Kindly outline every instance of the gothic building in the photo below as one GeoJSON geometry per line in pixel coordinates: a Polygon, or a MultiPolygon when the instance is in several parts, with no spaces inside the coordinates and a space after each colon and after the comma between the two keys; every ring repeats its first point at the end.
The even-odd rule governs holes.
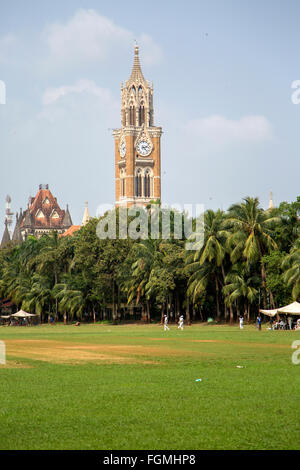
{"type": "Polygon", "coordinates": [[[60,234],[64,233],[68,228],[72,226],[72,220],[68,207],[63,211],[58,204],[56,199],[51,192],[48,185],[40,185],[37,193],[35,197],[30,198],[28,207],[24,212],[20,209],[20,214],[16,213],[16,223],[12,239],[14,241],[24,241],[28,235],[33,235],[38,238],[44,234],[56,231],[60,234]]]}
{"type": "Polygon", "coordinates": [[[115,190],[116,206],[122,206],[129,207],[135,204],[145,206],[152,200],[161,200],[161,146],[160,141],[163,128],[154,126],[153,87],[144,77],[141,68],[139,58],[139,47],[135,45],[134,64],[130,78],[121,87],[121,128],[113,131],[115,142],[115,190]]]}

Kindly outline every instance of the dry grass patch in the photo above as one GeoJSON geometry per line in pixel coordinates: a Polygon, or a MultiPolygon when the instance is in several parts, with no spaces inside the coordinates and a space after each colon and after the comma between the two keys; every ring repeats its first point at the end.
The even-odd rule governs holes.
{"type": "Polygon", "coordinates": [[[142,345],[128,345],[96,344],[70,343],[52,340],[24,340],[19,339],[15,340],[6,340],[7,354],[10,356],[38,360],[55,363],[78,363],[82,362],[115,363],[133,363],[152,364],[157,363],[148,357],[158,358],[159,357],[164,358],[180,356],[196,356],[207,355],[210,353],[199,351],[185,351],[167,347],[161,347],[142,345]]]}

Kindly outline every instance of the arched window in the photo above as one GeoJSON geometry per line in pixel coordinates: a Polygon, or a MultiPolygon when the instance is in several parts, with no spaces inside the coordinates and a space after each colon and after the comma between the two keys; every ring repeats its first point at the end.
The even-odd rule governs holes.
{"type": "Polygon", "coordinates": [[[141,197],[142,195],[142,174],[141,169],[139,169],[136,171],[135,182],[135,196],[137,197],[141,197]]]}
{"type": "Polygon", "coordinates": [[[130,105],[129,114],[129,125],[133,125],[134,126],[136,121],[135,108],[136,107],[132,104],[130,105]]]}
{"type": "Polygon", "coordinates": [[[147,169],[145,172],[144,179],[144,197],[149,198],[151,197],[151,192],[152,194],[151,187],[152,181],[151,174],[150,170],[147,169]]]}
{"type": "Polygon", "coordinates": [[[142,102],[139,108],[139,126],[142,126],[145,122],[145,112],[144,103],[142,102]]]}
{"type": "Polygon", "coordinates": [[[121,197],[125,197],[126,195],[126,170],[123,170],[123,168],[120,172],[120,195],[121,197]]]}

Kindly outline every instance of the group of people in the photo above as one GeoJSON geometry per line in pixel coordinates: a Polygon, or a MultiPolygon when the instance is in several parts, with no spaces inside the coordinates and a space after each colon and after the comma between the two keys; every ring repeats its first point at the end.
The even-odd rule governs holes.
{"type": "MultiPolygon", "coordinates": [[[[261,330],[262,320],[261,315],[260,317],[260,313],[257,317],[256,321],[257,329],[261,330]]],[[[243,329],[244,322],[244,318],[241,314],[239,318],[240,329],[243,329]]]]}
{"type": "MultiPolygon", "coordinates": [[[[270,317],[270,329],[277,330],[300,330],[300,319],[297,319],[296,323],[291,316],[290,316],[285,320],[284,318],[280,318],[278,321],[274,322],[272,317],[271,319],[270,317]]],[[[256,319],[256,325],[258,330],[261,330],[262,324],[262,319],[260,315],[261,314],[259,314],[256,319]]],[[[243,329],[244,319],[244,318],[241,314],[239,318],[240,329],[243,329]]]]}
{"type": "MultiPolygon", "coordinates": [[[[182,314],[179,318],[178,323],[178,328],[176,329],[180,329],[183,330],[184,328],[184,317],[182,314]]],[[[168,315],[165,314],[164,317],[164,331],[168,331],[171,329],[168,326],[168,315]]]]}
{"type": "Polygon", "coordinates": [[[286,318],[278,318],[280,319],[274,322],[272,318],[270,321],[271,329],[276,330],[299,330],[300,328],[300,319],[297,319],[295,322],[291,316],[290,316],[286,318]]]}

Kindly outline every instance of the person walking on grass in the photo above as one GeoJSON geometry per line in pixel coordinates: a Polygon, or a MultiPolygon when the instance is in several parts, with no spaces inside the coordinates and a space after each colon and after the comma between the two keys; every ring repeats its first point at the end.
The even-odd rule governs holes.
{"type": "Polygon", "coordinates": [[[260,314],[257,316],[257,326],[258,330],[261,330],[261,326],[262,320],[260,314]]]}
{"type": "Polygon", "coordinates": [[[184,317],[182,314],[179,318],[178,326],[179,324],[178,329],[179,329],[183,330],[184,328],[184,317]]]}
{"type": "Polygon", "coordinates": [[[239,319],[240,329],[244,329],[243,328],[244,319],[242,315],[240,315],[239,319]]]}
{"type": "Polygon", "coordinates": [[[164,331],[165,331],[169,330],[168,323],[168,317],[165,313],[164,318],[164,331]]]}

